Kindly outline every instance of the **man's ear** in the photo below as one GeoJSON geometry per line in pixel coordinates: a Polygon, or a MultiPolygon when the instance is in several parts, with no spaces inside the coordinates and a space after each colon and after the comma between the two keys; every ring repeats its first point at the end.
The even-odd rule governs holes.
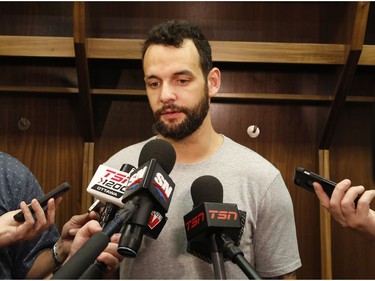
{"type": "Polygon", "coordinates": [[[218,92],[220,88],[221,84],[221,73],[219,69],[215,67],[213,68],[212,68],[208,75],[208,80],[207,78],[208,84],[208,93],[210,97],[211,97],[215,96],[218,92]]]}

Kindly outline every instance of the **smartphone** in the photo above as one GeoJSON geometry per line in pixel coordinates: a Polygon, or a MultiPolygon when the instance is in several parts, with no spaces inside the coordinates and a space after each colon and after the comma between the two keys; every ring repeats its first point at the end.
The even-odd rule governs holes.
{"type": "Polygon", "coordinates": [[[297,167],[295,173],[294,182],[295,184],[312,192],[314,192],[313,183],[313,182],[317,182],[322,185],[323,189],[328,196],[331,197],[333,191],[336,185],[336,183],[310,171],[300,167],[297,167]]]}
{"type": "MultiPolygon", "coordinates": [[[[304,188],[312,192],[315,192],[313,186],[313,182],[317,182],[321,184],[323,188],[323,189],[330,199],[334,189],[337,184],[334,182],[321,176],[310,171],[300,167],[298,167],[295,172],[294,183],[299,186],[304,188]]],[[[356,207],[360,196],[360,195],[354,201],[356,207]]]]}
{"type": "MultiPolygon", "coordinates": [[[[70,184],[67,182],[65,182],[63,183],[51,191],[40,198],[37,199],[40,204],[42,207],[42,208],[46,207],[48,200],[52,198],[56,198],[60,196],[66,192],[71,188],[70,184]]],[[[22,211],[21,211],[14,215],[14,219],[19,222],[21,222],[25,221],[24,215],[22,211]]],[[[30,204],[29,207],[29,208],[32,213],[33,214],[34,214],[34,210],[32,208],[30,204]]]]}

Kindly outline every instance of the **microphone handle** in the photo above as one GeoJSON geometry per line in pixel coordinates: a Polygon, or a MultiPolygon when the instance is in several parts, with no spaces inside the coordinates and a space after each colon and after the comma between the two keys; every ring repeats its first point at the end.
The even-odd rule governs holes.
{"type": "Polygon", "coordinates": [[[216,233],[212,233],[209,238],[211,253],[211,258],[213,266],[214,273],[215,279],[219,280],[223,280],[226,279],[226,275],[224,265],[223,253],[220,251],[216,241],[216,233]]]}
{"type": "Polygon", "coordinates": [[[239,254],[234,257],[232,261],[237,264],[240,268],[250,280],[260,280],[262,279],[254,269],[247,261],[244,257],[243,255],[239,254]]]}
{"type": "Polygon", "coordinates": [[[98,280],[103,279],[103,273],[105,269],[106,265],[105,263],[95,261],[94,263],[89,266],[89,268],[83,273],[79,279],[82,280],[98,280]]]}
{"type": "Polygon", "coordinates": [[[120,207],[112,203],[106,203],[105,207],[101,214],[100,215],[99,224],[100,222],[101,227],[105,227],[107,223],[114,219],[114,218],[116,214],[120,207]]]}
{"type": "Polygon", "coordinates": [[[82,274],[95,260],[100,254],[107,246],[109,242],[109,237],[103,232],[96,232],[79,250],[55,273],[51,279],[57,280],[66,279],[78,279],[82,274]]]}
{"type": "Polygon", "coordinates": [[[233,241],[228,235],[224,234],[223,233],[220,237],[223,247],[224,256],[230,259],[233,263],[237,264],[246,276],[250,279],[256,280],[260,280],[262,279],[255,270],[250,264],[244,257],[244,255],[240,248],[235,245],[233,241]]]}
{"type": "MultiPolygon", "coordinates": [[[[95,261],[83,274],[80,278],[81,279],[86,279],[84,280],[93,279],[102,279],[102,276],[106,267],[106,264],[102,262],[95,261]]],[[[115,218],[115,216],[119,208],[117,205],[107,202],[109,203],[106,203],[105,207],[100,216],[99,222],[101,227],[105,228],[106,225],[115,218]]]]}

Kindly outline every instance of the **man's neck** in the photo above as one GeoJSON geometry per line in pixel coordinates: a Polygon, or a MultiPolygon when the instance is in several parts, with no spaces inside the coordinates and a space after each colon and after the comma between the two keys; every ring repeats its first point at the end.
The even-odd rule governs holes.
{"type": "Polygon", "coordinates": [[[220,147],[223,142],[223,136],[217,133],[212,127],[213,126],[208,126],[208,128],[201,127],[195,132],[191,135],[182,140],[177,141],[169,139],[167,139],[173,146],[176,152],[176,163],[185,164],[191,164],[199,162],[204,160],[208,158],[216,152],[220,147]]]}

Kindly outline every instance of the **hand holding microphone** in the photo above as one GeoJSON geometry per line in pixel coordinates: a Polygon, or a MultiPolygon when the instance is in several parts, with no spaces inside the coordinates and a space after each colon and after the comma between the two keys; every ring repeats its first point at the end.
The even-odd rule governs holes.
{"type": "MultiPolygon", "coordinates": [[[[124,225],[120,242],[118,246],[118,252],[124,256],[135,257],[140,246],[144,234],[156,239],[160,233],[166,222],[165,212],[152,210],[152,212],[145,207],[148,201],[142,194],[138,194],[143,192],[134,187],[128,188],[131,175],[133,181],[137,178],[142,179],[145,169],[135,169],[131,164],[123,164],[120,170],[115,169],[104,165],[100,165],[96,172],[87,189],[88,192],[105,204],[99,220],[101,226],[104,227],[112,220],[119,209],[123,207],[125,203],[137,194],[137,201],[142,202],[143,222],[140,223],[141,214],[137,214],[137,221],[128,223],[124,225]]],[[[157,163],[161,163],[161,167],[169,173],[172,169],[174,165],[176,156],[173,147],[167,142],[163,140],[153,140],[146,144],[142,149],[139,159],[139,167],[147,162],[152,160],[157,163]]],[[[81,277],[84,279],[96,279],[100,277],[106,265],[96,261],[86,271],[81,277]]],[[[147,178],[144,183],[147,184],[147,178]]],[[[98,204],[95,201],[94,205],[98,204]]]]}
{"type": "MultiPolygon", "coordinates": [[[[97,257],[97,261],[104,265],[106,270],[101,272],[100,271],[100,275],[95,274],[95,277],[101,276],[95,279],[104,279],[108,277],[119,267],[120,263],[124,257],[117,253],[117,247],[119,240],[119,234],[114,234],[116,235],[111,236],[110,241],[104,252],[97,257]]],[[[70,251],[68,259],[76,253],[82,246],[86,241],[90,239],[94,234],[103,230],[98,221],[94,220],[91,220],[78,230],[75,236],[75,238],[70,248],[70,251]]],[[[89,275],[87,279],[93,279],[89,275]]],[[[80,279],[86,279],[81,276],[80,279]]]]}
{"type": "Polygon", "coordinates": [[[155,159],[160,158],[163,164],[163,157],[168,159],[166,167],[170,170],[173,168],[175,160],[175,152],[172,146],[168,142],[161,140],[155,140],[146,144],[141,152],[140,159],[140,163],[151,156],[151,160],[146,163],[132,173],[131,179],[127,185],[124,195],[121,199],[123,206],[116,214],[115,218],[108,223],[101,232],[95,233],[71,258],[53,277],[53,279],[78,279],[95,260],[101,252],[105,249],[109,242],[110,237],[117,232],[127,223],[129,227],[139,230],[132,236],[141,241],[143,234],[147,234],[152,235],[147,228],[149,220],[155,205],[156,209],[167,213],[174,187],[174,184],[155,159]]]}
{"type": "Polygon", "coordinates": [[[109,222],[101,232],[97,232],[86,241],[82,246],[54,275],[51,279],[78,279],[103,251],[107,246],[113,234],[118,233],[124,223],[132,218],[139,206],[140,205],[136,197],[125,204],[124,208],[120,209],[113,220],[109,222]]]}

